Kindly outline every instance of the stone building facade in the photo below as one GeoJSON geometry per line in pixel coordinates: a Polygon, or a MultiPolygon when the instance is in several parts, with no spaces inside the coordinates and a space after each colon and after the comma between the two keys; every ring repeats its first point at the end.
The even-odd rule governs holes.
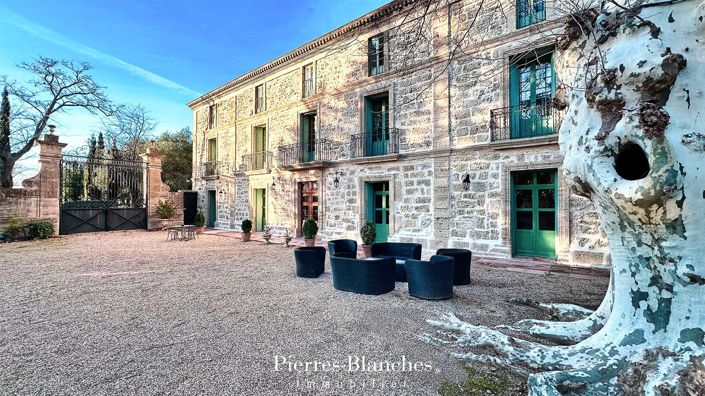
{"type": "Polygon", "coordinates": [[[318,222],[322,240],[341,238],[359,239],[359,228],[366,219],[374,221],[381,240],[421,243],[428,251],[444,247],[471,248],[475,254],[505,257],[540,256],[578,264],[604,265],[608,262],[607,247],[590,203],[570,193],[562,177],[562,159],[556,138],[561,116],[550,104],[559,83],[552,72],[554,47],[564,20],[551,1],[521,0],[500,9],[474,1],[438,2],[427,9],[414,0],[396,0],[223,85],[189,103],[194,115],[194,189],[199,191],[199,206],[213,228],[239,229],[242,219],[251,218],[259,231],[266,225],[277,233],[289,229],[299,234],[303,219],[313,216],[318,222]]]}

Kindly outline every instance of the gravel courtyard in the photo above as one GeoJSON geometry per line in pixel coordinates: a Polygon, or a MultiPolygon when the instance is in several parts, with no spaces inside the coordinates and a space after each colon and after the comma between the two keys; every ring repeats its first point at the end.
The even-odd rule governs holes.
{"type": "Polygon", "coordinates": [[[258,395],[281,394],[435,394],[443,380],[458,382],[468,378],[461,364],[445,350],[419,341],[417,336],[433,330],[425,321],[449,310],[474,323],[494,325],[531,317],[545,318],[540,312],[504,302],[508,298],[523,297],[552,302],[572,302],[591,307],[600,304],[608,279],[577,279],[562,275],[534,275],[473,267],[473,285],[456,288],[453,300],[433,302],[410,298],[405,284],[398,283],[395,292],[380,296],[365,296],[333,290],[329,263],[320,279],[296,279],[292,251],[281,246],[208,235],[189,242],[166,242],[163,233],[117,232],[76,235],[43,241],[0,244],[0,394],[239,394],[258,395]],[[369,362],[424,362],[431,370],[394,372],[336,372],[312,371],[290,371],[286,364],[275,365],[275,361],[348,363],[349,357],[369,362]]]}

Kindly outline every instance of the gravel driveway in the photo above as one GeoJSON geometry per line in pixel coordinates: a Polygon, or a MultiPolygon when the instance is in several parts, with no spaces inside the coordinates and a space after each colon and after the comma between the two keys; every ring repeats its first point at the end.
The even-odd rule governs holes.
{"type": "Polygon", "coordinates": [[[543,315],[538,311],[504,302],[509,297],[524,297],[553,302],[574,302],[593,307],[600,303],[607,279],[578,279],[560,275],[533,275],[481,268],[473,268],[473,285],[455,288],[455,299],[441,302],[420,301],[408,296],[406,284],[397,283],[396,291],[382,296],[366,296],[334,291],[329,266],[319,279],[296,279],[292,251],[280,246],[207,235],[190,242],[166,242],[163,233],[116,232],[75,235],[52,240],[0,244],[0,394],[249,394],[435,394],[444,378],[456,382],[468,378],[459,362],[442,349],[418,341],[418,336],[433,329],[424,321],[449,310],[475,323],[493,325],[543,315]],[[363,356],[367,369],[395,363],[396,371],[348,371],[362,365],[363,356]]]}

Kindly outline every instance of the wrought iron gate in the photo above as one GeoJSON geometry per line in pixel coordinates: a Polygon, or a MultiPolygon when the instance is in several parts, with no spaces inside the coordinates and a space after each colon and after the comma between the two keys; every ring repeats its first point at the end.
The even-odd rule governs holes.
{"type": "Polygon", "coordinates": [[[141,162],[64,155],[61,162],[61,195],[60,234],[67,234],[87,232],[140,229],[147,229],[146,198],[147,186],[146,165],[141,162]]]}

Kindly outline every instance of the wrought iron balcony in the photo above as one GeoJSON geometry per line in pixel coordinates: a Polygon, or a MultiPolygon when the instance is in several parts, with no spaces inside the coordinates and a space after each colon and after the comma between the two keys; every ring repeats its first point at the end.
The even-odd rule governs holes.
{"type": "Polygon", "coordinates": [[[279,146],[278,159],[278,165],[282,167],[289,167],[299,165],[305,166],[307,164],[317,164],[334,161],[334,142],[328,139],[315,139],[317,140],[293,144],[279,146]]]}
{"type": "Polygon", "coordinates": [[[201,177],[203,178],[214,177],[218,176],[220,171],[221,165],[221,161],[210,161],[201,163],[201,177]]]}
{"type": "Polygon", "coordinates": [[[251,154],[243,155],[242,158],[242,162],[240,170],[244,172],[253,171],[261,171],[268,170],[271,166],[272,153],[269,151],[264,151],[251,154]]]}
{"type": "Polygon", "coordinates": [[[550,99],[544,100],[539,103],[508,107],[491,110],[490,115],[490,124],[492,141],[497,141],[545,136],[552,135],[557,133],[562,121],[562,113],[554,108],[550,99]]]}
{"type": "Polygon", "coordinates": [[[399,131],[395,128],[387,129],[376,129],[363,134],[351,135],[350,150],[351,148],[351,158],[358,158],[380,156],[399,153],[399,131]]]}

